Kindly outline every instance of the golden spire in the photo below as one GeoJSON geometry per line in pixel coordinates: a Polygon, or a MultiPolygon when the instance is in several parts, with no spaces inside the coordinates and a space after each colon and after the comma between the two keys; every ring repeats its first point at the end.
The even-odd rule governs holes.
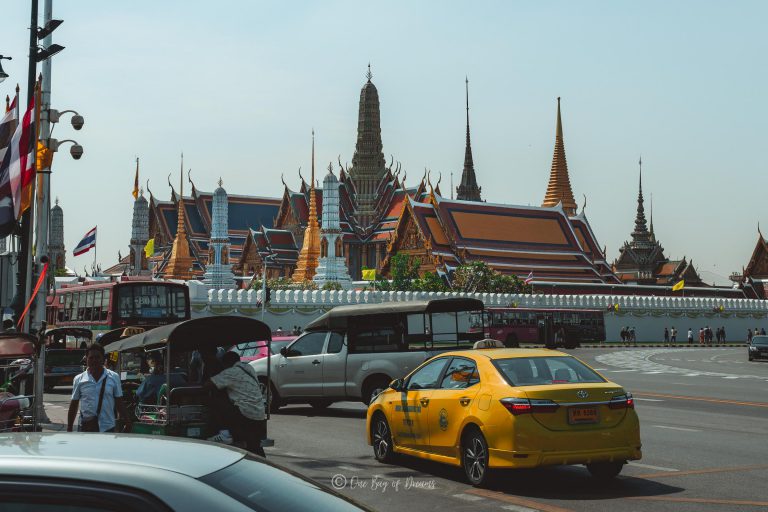
{"type": "Polygon", "coordinates": [[[560,105],[560,97],[558,97],[556,137],[552,164],[549,182],[544,201],[542,207],[553,207],[561,203],[564,210],[567,215],[575,215],[577,207],[573,195],[569,178],[564,146],[561,116],[560,105]]]}
{"type": "Polygon", "coordinates": [[[192,267],[194,259],[190,254],[189,245],[186,233],[185,222],[185,211],[183,199],[183,152],[181,156],[180,177],[180,189],[178,205],[177,228],[177,232],[173,242],[171,254],[165,272],[165,277],[171,279],[179,279],[188,280],[193,278],[192,267]]]}
{"type": "Polygon", "coordinates": [[[317,212],[315,184],[315,149],[314,130],[312,130],[312,153],[311,176],[309,203],[309,214],[307,227],[305,229],[303,244],[299,256],[296,269],[293,274],[292,278],[294,282],[300,282],[312,279],[315,274],[319,262],[320,252],[320,233],[317,212]]]}

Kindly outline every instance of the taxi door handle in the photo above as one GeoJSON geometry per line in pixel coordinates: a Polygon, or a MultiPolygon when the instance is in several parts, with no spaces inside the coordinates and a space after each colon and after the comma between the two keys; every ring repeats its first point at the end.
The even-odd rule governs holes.
{"type": "Polygon", "coordinates": [[[471,401],[471,399],[466,397],[463,397],[459,399],[461,405],[464,406],[468,406],[471,401]]]}
{"type": "Polygon", "coordinates": [[[429,399],[427,398],[422,398],[421,397],[420,402],[423,407],[425,407],[428,405],[429,401],[429,399]]]}
{"type": "Polygon", "coordinates": [[[318,365],[321,364],[321,361],[316,359],[317,360],[312,361],[313,366],[314,365],[318,365]]]}

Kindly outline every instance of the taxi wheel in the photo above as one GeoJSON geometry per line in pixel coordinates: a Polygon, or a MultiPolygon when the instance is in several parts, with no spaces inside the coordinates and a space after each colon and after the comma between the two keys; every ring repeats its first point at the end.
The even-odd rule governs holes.
{"type": "Polygon", "coordinates": [[[474,486],[480,486],[487,482],[489,472],[488,467],[488,447],[483,435],[478,429],[471,429],[464,437],[462,444],[462,464],[467,480],[474,486]]]}
{"type": "Polygon", "coordinates": [[[596,478],[602,480],[610,480],[617,476],[621,471],[624,465],[624,461],[615,461],[611,462],[599,462],[588,464],[586,466],[591,475],[596,478]]]}
{"type": "Polygon", "coordinates": [[[395,457],[390,427],[384,415],[379,413],[375,417],[371,426],[371,435],[373,442],[374,455],[377,461],[384,463],[391,463],[395,457]]]}

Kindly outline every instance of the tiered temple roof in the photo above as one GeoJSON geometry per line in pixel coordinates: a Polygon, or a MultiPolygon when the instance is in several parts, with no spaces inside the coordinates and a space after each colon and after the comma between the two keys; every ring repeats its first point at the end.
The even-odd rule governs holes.
{"type": "MultiPolygon", "coordinates": [[[[440,272],[449,272],[458,265],[474,261],[483,261],[499,272],[526,277],[533,272],[534,280],[615,283],[619,282],[608,266],[583,212],[576,217],[568,217],[560,205],[551,208],[518,206],[452,200],[442,197],[437,193],[431,193],[425,202],[409,199],[388,249],[390,255],[400,251],[408,253],[420,252],[427,260],[427,265],[440,272]]],[[[388,257],[383,264],[386,272],[389,261],[388,257]]]]}

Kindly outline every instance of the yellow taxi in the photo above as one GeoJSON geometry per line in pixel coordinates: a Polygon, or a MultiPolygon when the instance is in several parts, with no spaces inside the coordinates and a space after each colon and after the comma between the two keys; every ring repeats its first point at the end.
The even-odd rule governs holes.
{"type": "Polygon", "coordinates": [[[493,468],[529,468],[538,466],[584,464],[593,476],[606,479],[616,477],[627,461],[642,458],[639,425],[632,395],[617,384],[609,381],[580,360],[565,353],[544,349],[507,349],[493,340],[482,340],[475,345],[475,349],[444,353],[427,361],[403,379],[396,380],[372,401],[367,414],[368,443],[373,446],[375,458],[381,462],[391,462],[399,453],[463,467],[467,480],[474,485],[482,485],[493,468]]]}

